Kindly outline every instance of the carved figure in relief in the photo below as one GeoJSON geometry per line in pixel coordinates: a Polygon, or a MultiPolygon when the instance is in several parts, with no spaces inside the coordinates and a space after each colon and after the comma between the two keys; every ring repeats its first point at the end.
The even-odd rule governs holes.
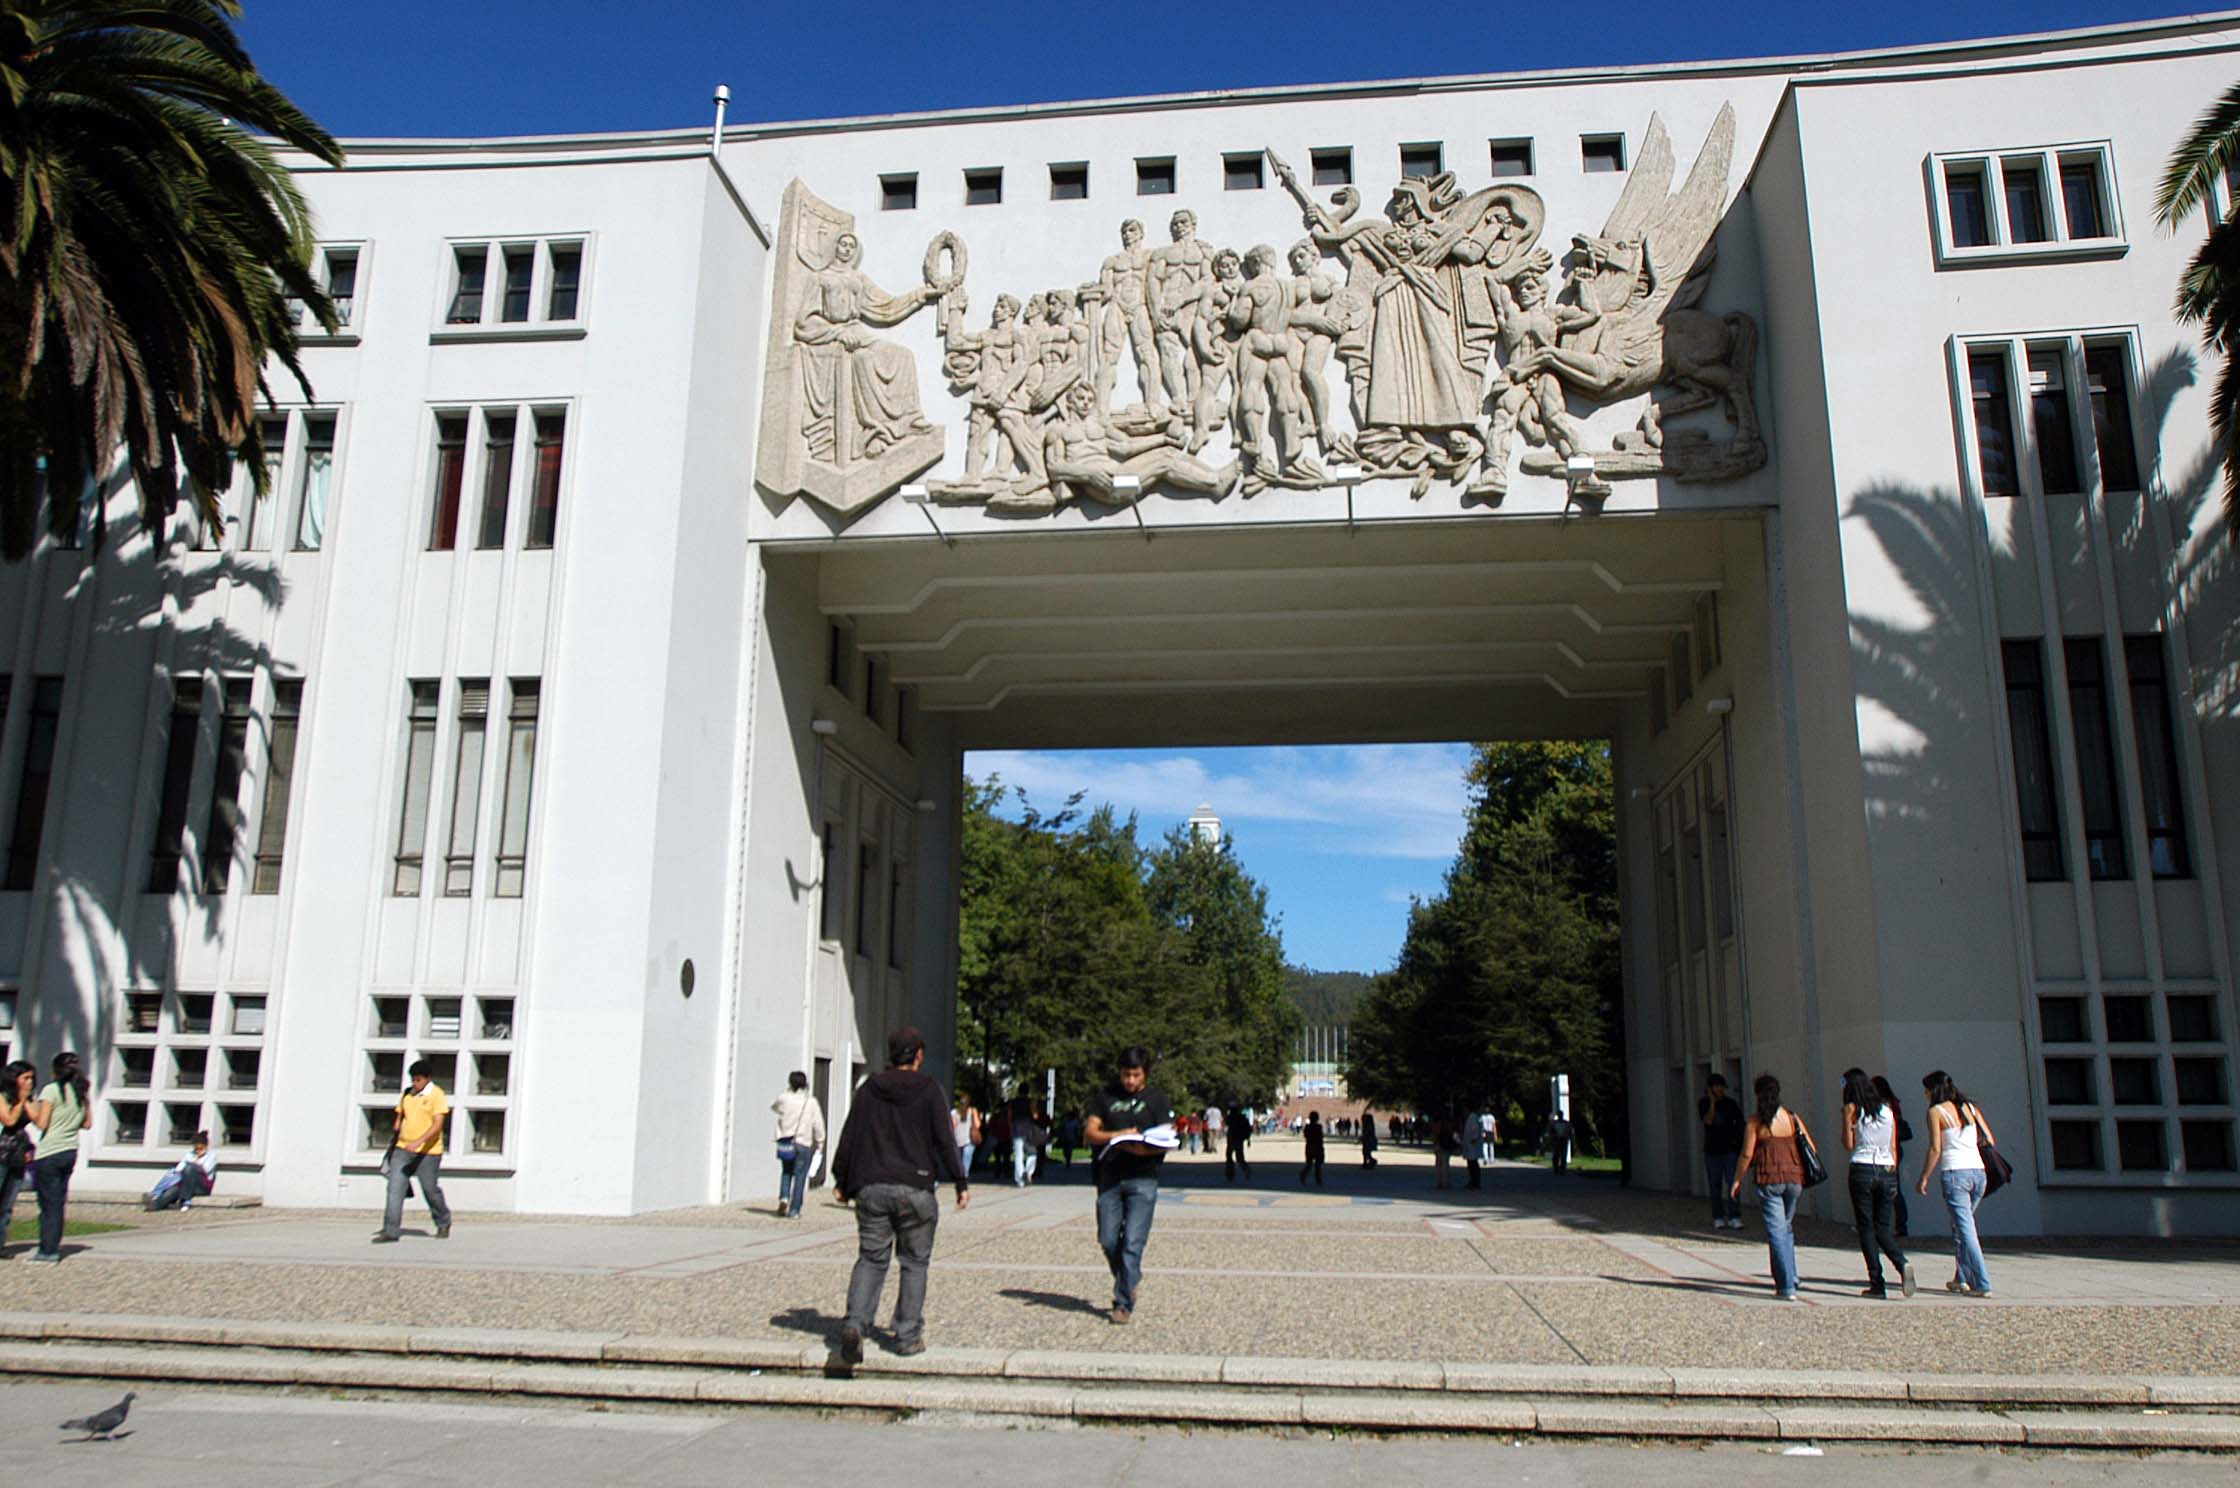
{"type": "Polygon", "coordinates": [[[1196,237],[1196,215],[1186,209],[1175,212],[1169,222],[1171,243],[1152,252],[1148,266],[1148,290],[1165,400],[1181,408],[1195,408],[1199,397],[1199,367],[1195,356],[1201,296],[1212,275],[1213,250],[1196,237]]]}
{"type": "Polygon", "coordinates": [[[1230,296],[1223,319],[1234,340],[1239,453],[1252,474],[1263,481],[1282,469],[1301,484],[1319,484],[1323,474],[1306,458],[1299,420],[1299,378],[1305,350],[1291,323],[1289,286],[1277,277],[1278,256],[1273,246],[1256,245],[1244,257],[1245,280],[1230,296]]]}
{"type": "Polygon", "coordinates": [[[1229,422],[1236,400],[1232,340],[1226,320],[1229,305],[1243,287],[1242,259],[1233,249],[1223,248],[1213,253],[1210,276],[1202,283],[1192,316],[1192,365],[1195,389],[1187,448],[1194,454],[1229,422]]]}
{"type": "Polygon", "coordinates": [[[1013,295],[998,295],[988,330],[975,332],[962,326],[968,300],[960,290],[944,300],[942,333],[945,349],[945,366],[952,389],[969,399],[963,482],[980,482],[990,470],[1001,471],[1013,460],[1013,442],[1003,420],[1007,391],[1013,384],[1013,370],[1020,360],[1025,338],[1017,324],[1021,304],[1013,295]]]}
{"type": "Polygon", "coordinates": [[[1235,462],[1216,470],[1176,447],[1183,434],[1177,425],[1161,433],[1131,434],[1119,429],[1099,411],[1094,385],[1078,381],[1068,389],[1060,413],[1047,427],[1043,455],[1051,486],[1045,502],[1052,508],[1063,498],[1087,496],[1109,505],[1124,504],[1115,482],[1122,476],[1136,476],[1146,488],[1158,484],[1182,492],[1220,497],[1235,486],[1240,466],[1235,462]]]}
{"type": "Polygon", "coordinates": [[[1159,373],[1159,356],[1148,298],[1148,280],[1152,251],[1144,245],[1145,229],[1140,221],[1131,218],[1121,223],[1121,250],[1107,258],[1101,267],[1097,289],[1100,327],[1097,381],[1101,406],[1111,406],[1122,349],[1132,351],[1142,403],[1155,413],[1164,410],[1165,401],[1159,373]]]}
{"type": "Polygon", "coordinates": [[[1554,374],[1537,365],[1534,353],[1555,347],[1564,333],[1584,331],[1598,314],[1578,307],[1549,305],[1544,272],[1532,271],[1520,275],[1513,285],[1495,285],[1495,304],[1504,372],[1496,386],[1495,403],[1481,480],[1471,488],[1474,494],[1499,495],[1507,491],[1507,466],[1513,434],[1521,428],[1530,444],[1550,446],[1566,458],[1582,449],[1585,432],[1566,408],[1562,383],[1554,374]]]}
{"type": "Polygon", "coordinates": [[[1320,269],[1321,252],[1311,240],[1292,245],[1288,257],[1292,276],[1286,283],[1288,325],[1297,347],[1297,363],[1293,370],[1301,402],[1310,417],[1318,444],[1326,458],[1339,457],[1339,438],[1331,421],[1332,401],[1325,375],[1335,342],[1362,320],[1357,301],[1344,296],[1340,282],[1320,269]]]}
{"type": "Polygon", "coordinates": [[[896,297],[885,294],[859,269],[860,243],[852,232],[837,238],[832,264],[817,274],[793,329],[801,349],[802,382],[808,415],[803,432],[811,459],[840,466],[878,456],[910,435],[934,432],[922,415],[914,358],[906,349],[872,335],[872,329],[897,325],[928,303],[932,289],[922,284],[896,297]]]}

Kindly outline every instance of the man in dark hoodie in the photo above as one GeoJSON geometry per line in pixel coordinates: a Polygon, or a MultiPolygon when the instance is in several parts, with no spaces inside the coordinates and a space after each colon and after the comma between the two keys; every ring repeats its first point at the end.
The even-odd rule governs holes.
{"type": "Polygon", "coordinates": [[[840,1346],[842,1360],[851,1366],[862,1362],[864,1335],[872,1325],[892,1257],[899,1246],[901,1278],[893,1322],[896,1355],[923,1353],[923,1313],[928,1268],[939,1212],[934,1189],[943,1177],[954,1184],[958,1209],[969,1204],[969,1183],[959,1161],[946,1091],[922,1070],[926,1040],[917,1028],[904,1026],[888,1036],[890,1068],[866,1081],[857,1091],[830,1166],[837,1193],[856,1207],[860,1252],[852,1273],[840,1346]]]}

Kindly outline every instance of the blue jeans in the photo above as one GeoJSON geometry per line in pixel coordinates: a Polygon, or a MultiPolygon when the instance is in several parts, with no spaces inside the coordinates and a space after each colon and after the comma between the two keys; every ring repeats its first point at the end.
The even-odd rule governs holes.
{"type": "Polygon", "coordinates": [[[894,1183],[879,1183],[866,1186],[852,1195],[858,1224],[859,1254],[852,1271],[847,1297],[847,1323],[866,1333],[872,1327],[891,1260],[899,1249],[901,1275],[892,1328],[897,1344],[910,1345],[922,1336],[927,1274],[938,1222],[939,1204],[933,1191],[894,1183]]]}
{"type": "Polygon", "coordinates": [[[1706,1152],[1704,1157],[1714,1223],[1727,1219],[1740,1220],[1741,1206],[1738,1197],[1729,1195],[1736,1176],[1739,1152],[1710,1153],[1706,1152]]]}
{"type": "Polygon", "coordinates": [[[1152,1223],[1158,1195],[1158,1178],[1149,1176],[1121,1179],[1097,1194],[1098,1237],[1114,1279],[1114,1308],[1132,1313],[1142,1270],[1142,1257],[1152,1223]]]}
{"type": "Polygon", "coordinates": [[[797,1140],[790,1148],[794,1155],[790,1160],[781,1160],[781,1175],[780,1198],[781,1208],[789,1215],[798,1216],[802,1209],[809,1177],[817,1149],[797,1140]]]}
{"type": "Polygon", "coordinates": [[[969,1174],[971,1170],[977,1144],[968,1142],[959,1145],[960,1171],[969,1174]]]}
{"type": "Polygon", "coordinates": [[[1989,1291],[1991,1287],[1976,1227],[1975,1210],[1986,1194],[1986,1177],[1981,1169],[1948,1170],[1940,1172],[1943,1195],[1950,1215],[1956,1265],[1961,1282],[1979,1291],[1989,1291]]]}
{"type": "Polygon", "coordinates": [[[0,1166],[0,1247],[4,1247],[7,1236],[12,1227],[16,1202],[20,1192],[32,1179],[32,1167],[28,1164],[22,1167],[0,1166]]]}
{"type": "Polygon", "coordinates": [[[1780,1297],[1793,1294],[1799,1289],[1793,1235],[1793,1218],[1803,1191],[1802,1185],[1794,1182],[1759,1186],[1757,1191],[1766,1232],[1775,1291],[1780,1297]]]}
{"type": "Polygon", "coordinates": [[[77,1151],[73,1149],[55,1156],[38,1158],[32,1165],[31,1172],[39,1208],[39,1230],[38,1255],[50,1259],[59,1259],[65,1224],[65,1213],[68,1189],[77,1160],[77,1151]]]}

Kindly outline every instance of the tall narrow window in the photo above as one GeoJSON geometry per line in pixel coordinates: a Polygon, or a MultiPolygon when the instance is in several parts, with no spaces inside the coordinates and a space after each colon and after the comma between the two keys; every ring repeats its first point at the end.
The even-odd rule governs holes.
{"type": "Polygon", "coordinates": [[[899,859],[889,863],[887,894],[887,962],[890,968],[901,970],[904,963],[903,952],[905,927],[903,923],[905,888],[905,866],[899,859]]]}
{"type": "Polygon", "coordinates": [[[866,658],[865,673],[865,692],[863,707],[866,719],[875,725],[883,724],[885,676],[885,660],[877,654],[866,658]]]}
{"type": "Polygon", "coordinates": [[[876,843],[864,842],[858,845],[855,893],[855,923],[854,946],[857,955],[870,956],[873,952],[872,940],[875,923],[873,910],[877,887],[877,865],[878,849],[876,843]]]}
{"type": "Polygon", "coordinates": [[[488,681],[462,681],[461,685],[451,805],[451,822],[447,845],[443,891],[446,896],[465,896],[471,893],[480,804],[479,797],[488,718],[489,688],[488,681]]]}
{"type": "Polygon", "coordinates": [[[1975,429],[1983,494],[1987,496],[2012,496],[2018,492],[2013,457],[2014,444],[2006,352],[1995,348],[1972,349],[1968,356],[1975,429]]]}
{"type": "Polygon", "coordinates": [[[1985,170],[1981,164],[1948,167],[1945,172],[1945,191],[1951,241],[1955,248],[1984,246],[1992,242],[1985,186],[1985,170]]]}
{"type": "Polygon", "coordinates": [[[251,891],[255,895],[273,895],[279,891],[293,784],[293,771],[300,719],[303,684],[300,680],[275,681],[266,775],[251,891]]]}
{"type": "Polygon", "coordinates": [[[484,415],[485,440],[482,493],[476,540],[477,549],[495,549],[504,546],[509,492],[512,479],[516,423],[516,415],[510,411],[486,411],[484,415]]]}
{"type": "Polygon", "coordinates": [[[531,549],[551,549],[555,541],[565,434],[565,413],[557,411],[538,411],[534,416],[534,467],[528,528],[524,546],[531,549]]]}
{"type": "Polygon", "coordinates": [[[2001,647],[2025,873],[2032,882],[2065,878],[2044,679],[2042,644],[2037,639],[2002,640],[2001,647]]]}
{"type": "Polygon", "coordinates": [[[326,254],[327,278],[325,288],[340,327],[348,328],[354,324],[355,298],[359,264],[359,252],[354,249],[329,249],[326,254]]]}
{"type": "Polygon", "coordinates": [[[430,551],[448,551],[455,547],[464,475],[468,421],[464,414],[445,414],[437,417],[437,443],[431,529],[429,547],[430,551]]]}
{"type": "Polygon", "coordinates": [[[64,680],[58,676],[37,677],[33,690],[28,734],[17,797],[16,813],[4,880],[0,880],[0,888],[15,891],[31,889],[34,878],[56,748],[64,680]]]}
{"type": "Polygon", "coordinates": [[[160,800],[152,850],[148,892],[169,893],[177,889],[198,743],[203,684],[199,678],[174,678],[160,800]]]}
{"type": "Polygon", "coordinates": [[[2103,490],[2128,492],[2140,490],[2137,458],[2129,397],[2126,349],[2118,343],[2085,347],[2084,360],[2103,490]]]}
{"type": "Polygon", "coordinates": [[[316,551],[322,549],[327,526],[335,447],[336,419],[331,415],[310,415],[305,418],[304,449],[298,468],[293,504],[296,514],[294,546],[299,551],[316,551]]]}
{"type": "Polygon", "coordinates": [[[2100,172],[2096,161],[2066,161],[2060,165],[2060,183],[2068,236],[2072,239],[2088,239],[2108,236],[2100,188],[2100,172]]]}
{"type": "Polygon", "coordinates": [[[2032,423],[2043,493],[2050,495],[2076,494],[2081,490],[2074,428],[2068,402],[2065,348],[2056,346],[2032,348],[2027,355],[2032,423]]]}
{"type": "Polygon", "coordinates": [[[483,304],[488,252],[484,246],[456,248],[454,255],[454,292],[446,316],[446,323],[456,325],[476,325],[483,319],[483,304]]]}
{"type": "Polygon", "coordinates": [[[2164,639],[2160,633],[2126,636],[2124,642],[2151,871],[2156,878],[2187,878],[2192,876],[2172,704],[2165,665],[2164,639]]]}
{"type": "Polygon", "coordinates": [[[524,888],[541,685],[537,679],[515,679],[510,684],[507,751],[494,894],[502,898],[521,897],[524,888]]]}
{"type": "Polygon", "coordinates": [[[421,893],[441,683],[435,680],[415,680],[409,683],[410,701],[407,721],[399,828],[395,853],[392,894],[412,898],[421,893]]]}
{"type": "Polygon", "coordinates": [[[506,247],[502,250],[503,292],[500,313],[500,320],[509,324],[529,321],[536,251],[532,245],[506,247]]]}
{"type": "Polygon", "coordinates": [[[2052,236],[2046,215],[2045,186],[2042,170],[2037,158],[2003,159],[2001,173],[2003,183],[2009,242],[2017,244],[2046,242],[2052,236]]]}
{"type": "Polygon", "coordinates": [[[547,319],[554,321],[568,321],[576,319],[579,315],[583,250],[580,244],[554,244],[550,251],[551,281],[548,296],[547,319]]]}
{"type": "Polygon", "coordinates": [[[837,823],[827,819],[822,825],[820,844],[820,939],[833,942],[839,938],[841,917],[844,895],[836,879],[839,828],[837,823]]]}
{"type": "Polygon", "coordinates": [[[2102,644],[2097,636],[2067,639],[2064,644],[2089,872],[2094,880],[2120,880],[2129,876],[2119,804],[2118,781],[2110,722],[2102,644]]]}
{"type": "Polygon", "coordinates": [[[206,895],[225,894],[230,884],[230,874],[244,821],[239,792],[245,771],[251,713],[252,678],[231,677],[224,679],[218,749],[204,849],[202,889],[206,895]]]}
{"type": "Polygon", "coordinates": [[[259,432],[262,455],[262,482],[248,481],[242,498],[246,514],[241,546],[244,551],[264,551],[271,548],[273,541],[273,515],[281,490],[289,423],[285,415],[259,419],[259,432]]]}

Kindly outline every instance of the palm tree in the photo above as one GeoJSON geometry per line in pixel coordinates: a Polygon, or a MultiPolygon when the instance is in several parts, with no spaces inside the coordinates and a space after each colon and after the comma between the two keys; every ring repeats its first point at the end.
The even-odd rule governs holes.
{"type": "Polygon", "coordinates": [[[158,525],[173,511],[183,485],[209,521],[241,458],[261,487],[266,475],[255,412],[269,354],[310,394],[297,358],[294,301],[330,330],[334,312],[309,269],[314,243],[309,210],[262,133],[332,165],[343,157],[334,140],[256,71],[233,28],[240,0],[0,0],[0,556],[19,559],[35,542],[42,506],[51,532],[71,532],[90,484],[110,476],[122,451],[146,524],[158,525]]]}
{"type": "Polygon", "coordinates": [[[2211,407],[2211,432],[2224,469],[2223,502],[2228,531],[2240,539],[2240,374],[2232,355],[2240,346],[2240,212],[2217,219],[2214,208],[2217,181],[2240,182],[2240,84],[2235,84],[2205,113],[2169,158],[2157,196],[2158,221],[2168,231],[2198,208],[2207,207],[2212,218],[2209,234],[2181,278],[2174,310],[2181,321],[2201,323],[2204,345],[2221,359],[2211,407]]]}

